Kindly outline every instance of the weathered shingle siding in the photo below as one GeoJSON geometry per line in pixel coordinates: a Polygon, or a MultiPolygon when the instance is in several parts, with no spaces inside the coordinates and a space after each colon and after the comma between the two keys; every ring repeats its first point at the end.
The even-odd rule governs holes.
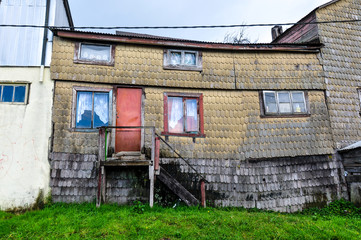
{"type": "MultiPolygon", "coordinates": [[[[206,138],[198,138],[194,144],[192,138],[169,137],[170,141],[183,156],[200,159],[205,158],[234,159],[244,160],[249,159],[309,155],[332,154],[333,150],[332,140],[325,101],[323,91],[308,91],[311,115],[307,117],[291,118],[260,118],[260,112],[259,95],[258,91],[197,90],[185,90],[173,88],[159,88],[145,87],[145,93],[144,114],[145,126],[155,126],[159,135],[163,130],[163,92],[198,92],[203,94],[204,110],[204,126],[206,138]]],[[[74,86],[102,87],[109,87],[109,85],[91,84],[57,81],[55,89],[55,96],[53,116],[54,129],[53,152],[92,154],[98,154],[98,132],[79,132],[71,130],[71,114],[74,86]]],[[[173,156],[165,147],[160,154],[166,156],[173,156]]],[[[146,135],[146,146],[150,146],[150,135],[146,135]]]]}
{"type": "Polygon", "coordinates": [[[168,48],[125,44],[120,44],[116,46],[114,66],[108,66],[77,64],[73,63],[75,43],[68,40],[55,37],[52,59],[51,78],[57,80],[80,81],[103,83],[151,86],[212,89],[284,89],[324,89],[324,83],[322,69],[316,54],[312,53],[278,52],[253,52],[209,51],[202,51],[203,67],[202,72],[191,71],[163,70],[163,50],[168,48]]]}
{"type": "MultiPolygon", "coordinates": [[[[360,102],[357,88],[361,88],[361,47],[360,40],[361,22],[353,23],[342,23],[320,24],[319,29],[320,41],[326,45],[322,49],[322,63],[324,67],[326,77],[327,95],[331,124],[333,131],[334,139],[338,148],[346,146],[360,140],[361,136],[360,102]]],[[[317,11],[317,21],[334,21],[341,20],[360,19],[361,13],[361,0],[341,0],[317,11]]]]}
{"type": "MultiPolygon", "coordinates": [[[[206,185],[207,197],[207,201],[218,206],[240,206],[251,208],[270,209],[285,212],[292,212],[300,210],[306,207],[321,205],[326,203],[341,196],[344,180],[340,174],[341,163],[332,158],[330,154],[321,156],[309,156],[289,158],[283,158],[261,159],[254,161],[242,161],[226,159],[192,159],[191,164],[197,171],[205,176],[208,182],[206,185]]],[[[163,158],[162,161],[163,166],[196,196],[200,198],[199,187],[196,175],[193,170],[180,159],[168,158],[163,158]]]]}

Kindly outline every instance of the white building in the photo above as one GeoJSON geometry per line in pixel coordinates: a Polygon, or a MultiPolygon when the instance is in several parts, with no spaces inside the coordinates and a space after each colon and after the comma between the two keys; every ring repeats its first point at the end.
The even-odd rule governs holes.
{"type": "MultiPolygon", "coordinates": [[[[49,143],[52,131],[51,120],[51,112],[53,101],[53,82],[50,78],[50,64],[53,34],[47,28],[21,27],[11,27],[1,26],[0,31],[0,143],[0,210],[30,208],[47,197],[49,193],[49,174],[50,170],[48,158],[49,150],[49,143]]],[[[0,25],[19,25],[52,26],[73,28],[72,18],[67,0],[0,0],[0,25]]]]}

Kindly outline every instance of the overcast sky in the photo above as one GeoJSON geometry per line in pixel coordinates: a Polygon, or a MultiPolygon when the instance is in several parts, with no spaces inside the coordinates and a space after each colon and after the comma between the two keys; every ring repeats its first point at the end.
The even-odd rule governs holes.
{"type": "MultiPolygon", "coordinates": [[[[122,0],[68,0],[75,26],[167,26],[200,25],[221,25],[244,24],[271,23],[283,23],[296,22],[315,8],[329,1],[330,0],[222,0],[180,0],[176,1],[168,0],[130,0],[126,1],[122,0]]],[[[226,33],[235,31],[237,29],[218,28],[212,29],[144,30],[118,30],[145,33],[156,35],[205,41],[210,41],[214,42],[223,40],[226,33]]],[[[250,27],[245,30],[248,38],[259,43],[266,43],[271,41],[271,27],[250,27]]],[[[111,30],[110,33],[115,33],[115,30],[111,30]]]]}

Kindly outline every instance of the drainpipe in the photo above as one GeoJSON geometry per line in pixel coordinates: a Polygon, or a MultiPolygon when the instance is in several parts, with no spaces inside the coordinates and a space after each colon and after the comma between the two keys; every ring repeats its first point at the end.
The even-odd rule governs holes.
{"type": "Polygon", "coordinates": [[[46,5],[45,25],[43,37],[42,55],[41,58],[40,74],[39,81],[42,82],[43,82],[44,73],[44,69],[46,54],[47,43],[48,33],[48,28],[47,28],[49,24],[49,18],[50,4],[50,0],[47,0],[46,5]]]}

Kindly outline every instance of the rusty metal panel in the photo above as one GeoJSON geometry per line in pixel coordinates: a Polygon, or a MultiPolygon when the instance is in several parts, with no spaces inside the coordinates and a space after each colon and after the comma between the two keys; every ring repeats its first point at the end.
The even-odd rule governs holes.
{"type": "MultiPolygon", "coordinates": [[[[141,105],[142,89],[132,88],[117,88],[116,119],[116,126],[141,126],[141,105]]],[[[128,151],[140,151],[141,141],[141,129],[116,129],[115,152],[128,151]]]]}

